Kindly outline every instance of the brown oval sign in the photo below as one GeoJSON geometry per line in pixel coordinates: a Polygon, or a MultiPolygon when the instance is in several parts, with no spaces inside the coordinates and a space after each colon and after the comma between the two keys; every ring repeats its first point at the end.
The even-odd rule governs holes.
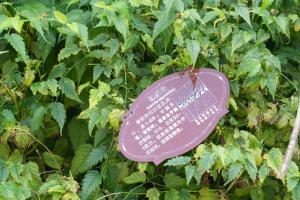
{"type": "Polygon", "coordinates": [[[119,138],[119,145],[122,153],[128,158],[135,161],[144,162],[153,161],[156,165],[169,158],[180,155],[192,149],[202,142],[213,130],[221,117],[228,113],[227,104],[229,93],[229,83],[226,77],[221,73],[215,70],[209,69],[201,69],[199,70],[188,70],[169,75],[159,80],[154,83],[140,94],[123,118],[119,138]]]}

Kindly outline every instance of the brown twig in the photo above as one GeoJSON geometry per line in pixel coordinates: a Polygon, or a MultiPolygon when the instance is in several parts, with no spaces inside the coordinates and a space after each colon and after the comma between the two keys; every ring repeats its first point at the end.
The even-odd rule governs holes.
{"type": "Polygon", "coordinates": [[[278,175],[277,178],[281,178],[280,179],[284,177],[288,169],[289,162],[291,161],[294,150],[297,143],[299,130],[300,126],[300,98],[299,96],[299,101],[298,105],[296,118],[294,124],[294,125],[290,139],[285,155],[284,160],[281,165],[281,167],[278,175]]]}

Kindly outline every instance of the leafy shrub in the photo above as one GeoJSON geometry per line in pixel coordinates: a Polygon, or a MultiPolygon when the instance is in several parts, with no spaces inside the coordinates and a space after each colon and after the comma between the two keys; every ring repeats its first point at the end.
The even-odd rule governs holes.
{"type": "Polygon", "coordinates": [[[0,199],[149,199],[153,200],[164,199],[300,199],[299,149],[294,156],[294,162],[290,163],[287,175],[281,180],[276,179],[294,120],[298,99],[295,95],[299,89],[300,41],[300,19],[298,15],[300,4],[299,0],[251,0],[207,0],[203,1],[181,0],[139,0],[119,1],[107,0],[23,1],[19,0],[0,3],[0,57],[2,74],[0,84],[0,199]],[[172,159],[159,166],[148,163],[138,163],[127,160],[118,151],[117,140],[120,118],[139,93],[157,79],[173,72],[185,69],[188,65],[214,68],[226,74],[231,84],[230,111],[219,123],[209,138],[195,149],[183,155],[172,159]]]}

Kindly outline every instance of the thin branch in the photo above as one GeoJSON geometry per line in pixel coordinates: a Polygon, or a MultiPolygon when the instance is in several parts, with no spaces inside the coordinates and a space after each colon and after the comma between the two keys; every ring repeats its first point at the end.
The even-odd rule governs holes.
{"type": "Polygon", "coordinates": [[[277,177],[277,178],[281,178],[280,179],[284,177],[288,169],[288,166],[292,158],[293,153],[295,149],[295,147],[297,143],[299,130],[300,126],[300,96],[298,101],[299,101],[298,105],[296,118],[294,124],[294,125],[290,139],[285,155],[283,163],[281,165],[280,171],[277,177]]]}

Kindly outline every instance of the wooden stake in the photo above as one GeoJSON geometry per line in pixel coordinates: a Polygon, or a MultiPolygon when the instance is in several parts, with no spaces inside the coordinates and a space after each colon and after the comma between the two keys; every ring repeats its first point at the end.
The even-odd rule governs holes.
{"type": "Polygon", "coordinates": [[[284,177],[288,169],[288,166],[292,158],[294,150],[298,140],[298,136],[300,125],[300,96],[298,100],[299,101],[298,105],[296,118],[294,124],[294,125],[289,143],[286,151],[283,163],[281,165],[280,171],[277,177],[277,178],[281,178],[280,179],[284,177]]]}

